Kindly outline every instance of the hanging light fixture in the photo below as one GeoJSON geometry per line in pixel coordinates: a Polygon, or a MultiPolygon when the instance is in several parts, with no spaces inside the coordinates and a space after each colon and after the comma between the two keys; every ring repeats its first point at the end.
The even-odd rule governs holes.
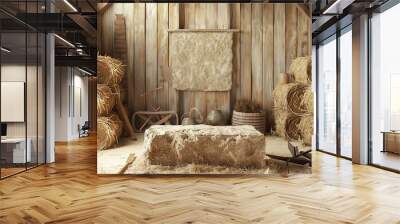
{"type": "Polygon", "coordinates": [[[93,74],[79,67],[78,66],[78,70],[82,72],[83,73],[88,74],[86,75],[92,76],[93,74]]]}
{"type": "Polygon", "coordinates": [[[344,9],[346,8],[354,2],[356,0],[337,0],[326,9],[324,11],[322,14],[342,14],[344,9]]]}
{"type": "Polygon", "coordinates": [[[9,53],[12,51],[4,47],[1,47],[1,49],[0,47],[1,51],[8,53],[9,53]]]}
{"type": "Polygon", "coordinates": [[[69,6],[74,12],[78,12],[78,10],[67,0],[63,0],[65,4],[69,6]]]}
{"type": "Polygon", "coordinates": [[[70,42],[57,34],[54,34],[54,36],[69,46],[73,48],[76,48],[75,45],[70,42]]]}

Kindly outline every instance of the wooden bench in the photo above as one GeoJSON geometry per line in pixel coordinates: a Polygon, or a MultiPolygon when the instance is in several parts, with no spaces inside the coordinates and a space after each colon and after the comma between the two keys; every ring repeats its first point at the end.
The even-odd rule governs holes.
{"type": "Polygon", "coordinates": [[[178,114],[174,111],[138,111],[133,114],[132,119],[132,123],[134,128],[136,132],[143,132],[149,127],[153,125],[157,125],[168,124],[173,120],[176,125],[179,123],[179,119],[178,114]]]}

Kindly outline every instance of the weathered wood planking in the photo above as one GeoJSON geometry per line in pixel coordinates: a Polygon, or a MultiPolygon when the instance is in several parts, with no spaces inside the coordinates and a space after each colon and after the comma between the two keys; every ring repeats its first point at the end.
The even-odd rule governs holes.
{"type": "Polygon", "coordinates": [[[102,21],[103,14],[102,13],[100,14],[100,13],[98,14],[96,20],[97,18],[97,51],[101,53],[102,53],[102,44],[103,46],[102,40],[103,36],[102,27],[103,22],[102,21]]]}
{"type": "Polygon", "coordinates": [[[102,50],[101,54],[106,55],[110,55],[112,54],[113,42],[113,24],[115,12],[114,11],[114,7],[117,5],[112,5],[103,13],[102,18],[102,24],[101,22],[102,27],[102,31],[103,35],[101,39],[102,39],[102,45],[101,50],[102,50]]]}
{"type": "Polygon", "coordinates": [[[251,46],[252,48],[252,43],[251,31],[252,29],[251,24],[251,20],[252,8],[251,4],[241,4],[241,14],[240,12],[241,20],[241,50],[241,99],[251,100],[252,88],[251,83],[252,61],[251,63],[252,58],[251,55],[252,51],[251,46]]]}
{"type": "Polygon", "coordinates": [[[303,56],[310,55],[311,53],[311,40],[310,42],[311,36],[310,38],[311,21],[307,15],[304,12],[300,11],[297,13],[299,14],[297,22],[298,43],[297,48],[298,56],[303,56]]]}
{"type": "Polygon", "coordinates": [[[218,8],[216,4],[205,4],[207,13],[206,20],[206,27],[211,28],[217,29],[217,24],[216,17],[218,14],[218,8]]]}
{"type": "Polygon", "coordinates": [[[277,4],[275,5],[274,6],[274,87],[275,87],[278,79],[277,78],[281,72],[286,72],[286,65],[285,46],[286,48],[285,41],[285,4],[277,4]]]}
{"type": "Polygon", "coordinates": [[[252,4],[252,30],[251,34],[252,40],[252,46],[251,50],[252,54],[251,65],[251,72],[252,76],[251,77],[252,85],[251,91],[252,89],[252,101],[262,106],[263,98],[263,65],[262,67],[263,61],[263,4],[252,4]]]}
{"type": "MultiPolygon", "coordinates": [[[[199,5],[199,3],[194,3],[190,4],[182,4],[184,14],[184,18],[182,19],[183,23],[183,29],[195,29],[196,27],[196,9],[199,5]]],[[[191,108],[195,106],[195,99],[194,92],[192,91],[178,91],[179,93],[179,109],[178,114],[182,115],[185,113],[189,112],[191,108]]]]}
{"type": "MultiPolygon", "coordinates": [[[[212,16],[212,11],[208,12],[207,9],[208,9],[210,4],[206,4],[196,3],[194,9],[194,11],[190,12],[195,15],[194,22],[193,20],[191,26],[195,28],[196,29],[203,29],[212,28],[207,26],[207,17],[209,17],[210,12],[212,16]]],[[[206,116],[207,112],[207,106],[208,104],[207,99],[207,95],[211,94],[210,93],[202,92],[190,92],[191,102],[192,100],[191,105],[199,109],[203,117],[206,116]]],[[[215,22],[213,15],[211,19],[211,20],[215,22]]],[[[184,111],[187,112],[189,111],[184,111]]]]}
{"type": "Polygon", "coordinates": [[[286,5],[286,16],[285,21],[286,23],[285,28],[286,48],[285,46],[286,53],[285,51],[286,63],[286,71],[288,71],[290,65],[293,59],[295,59],[297,55],[297,22],[298,18],[297,13],[297,6],[294,4],[290,4],[286,5]]]}
{"type": "MultiPolygon", "coordinates": [[[[169,29],[177,29],[179,28],[180,14],[179,15],[180,9],[180,4],[176,3],[170,3],[169,6],[168,20],[169,24],[169,29]]],[[[178,107],[178,95],[177,91],[173,88],[172,87],[172,82],[173,81],[169,80],[168,85],[169,89],[168,90],[168,108],[175,111],[179,112],[178,107]]],[[[170,57],[169,59],[168,66],[170,62],[170,57]]],[[[169,56],[169,52],[168,53],[168,58],[169,56]]],[[[168,50],[169,51],[169,47],[168,50]]]]}
{"type": "MultiPolygon", "coordinates": [[[[230,120],[230,113],[231,109],[230,100],[230,91],[225,91],[221,92],[216,92],[214,93],[216,105],[215,108],[212,108],[208,107],[207,109],[207,113],[214,109],[220,109],[223,112],[225,119],[230,120]]],[[[221,4],[217,4],[217,28],[220,29],[230,29],[231,27],[231,23],[230,4],[228,3],[219,3],[221,4]]]]}
{"type": "Polygon", "coordinates": [[[158,6],[158,23],[157,21],[158,29],[158,66],[157,64],[158,70],[158,86],[163,88],[157,92],[157,101],[159,106],[161,110],[168,110],[168,103],[169,96],[168,98],[169,88],[167,79],[167,75],[168,61],[168,50],[169,46],[168,41],[168,32],[167,32],[169,24],[168,23],[168,13],[169,11],[167,3],[159,3],[158,6]]]}
{"type": "MultiPolygon", "coordinates": [[[[240,99],[241,88],[240,63],[240,33],[234,33],[233,40],[233,65],[232,82],[231,99],[231,108],[233,108],[237,99],[240,99]]],[[[231,28],[240,30],[240,4],[238,3],[235,3],[231,4],[231,28]]]]}
{"type": "Polygon", "coordinates": [[[126,78],[127,82],[124,86],[125,89],[126,87],[127,93],[126,100],[128,108],[128,112],[129,116],[133,111],[134,105],[134,88],[131,88],[135,85],[134,78],[134,43],[134,32],[133,25],[134,23],[133,4],[129,4],[124,7],[124,12],[126,27],[126,42],[127,48],[128,48],[126,53],[127,57],[126,72],[126,78]]]}
{"type": "Polygon", "coordinates": [[[122,14],[117,14],[115,15],[114,26],[114,38],[113,57],[114,57],[121,60],[126,66],[127,62],[127,50],[126,27],[125,16],[122,14]]]}
{"type": "MultiPolygon", "coordinates": [[[[204,117],[211,109],[221,109],[225,111],[231,111],[237,99],[249,99],[261,104],[268,114],[272,114],[272,92],[275,82],[277,82],[279,73],[286,71],[294,57],[307,55],[311,54],[311,22],[309,17],[295,5],[287,4],[249,3],[231,3],[217,4],[195,3],[179,3],[157,4],[155,11],[146,10],[146,3],[140,4],[112,4],[101,16],[100,40],[102,44],[99,48],[101,53],[111,55],[113,47],[113,26],[115,14],[122,13],[126,19],[127,29],[128,79],[131,78],[127,85],[130,92],[128,97],[132,102],[128,101],[130,110],[134,111],[146,109],[146,105],[158,105],[162,108],[175,110],[181,114],[189,111],[191,107],[198,106],[204,117]],[[229,94],[222,92],[205,93],[184,91],[179,93],[171,87],[171,82],[163,84],[163,65],[169,65],[169,45],[167,29],[240,29],[239,33],[234,33],[234,42],[233,46],[234,56],[233,60],[232,89],[229,94]],[[159,91],[155,98],[143,97],[139,96],[145,91],[149,91],[151,86],[156,87],[164,86],[163,90],[159,91]],[[132,75],[128,76],[130,68],[132,68],[132,75]]],[[[267,127],[268,131],[272,120],[272,116],[267,116],[267,127]]]]}
{"type": "MultiPolygon", "coordinates": [[[[126,25],[125,18],[124,14],[117,14],[115,15],[114,26],[114,44],[112,57],[119,59],[125,65],[125,74],[121,82],[121,90],[125,92],[127,84],[129,83],[128,78],[129,80],[132,76],[132,63],[128,63],[127,58],[127,49],[129,49],[127,45],[126,32],[126,25]],[[130,74],[128,73],[131,72],[130,74]]],[[[132,96],[129,94],[128,92],[128,96],[132,96]]],[[[122,102],[126,104],[126,101],[122,102]]],[[[129,99],[128,102],[130,101],[129,99]]]]}
{"type": "Polygon", "coordinates": [[[146,48],[145,44],[146,42],[145,24],[146,18],[146,7],[145,3],[136,3],[138,4],[133,4],[134,24],[133,28],[134,32],[134,93],[134,111],[137,111],[146,109],[146,98],[141,96],[142,93],[146,91],[146,48]]]}
{"type": "Polygon", "coordinates": [[[263,7],[263,59],[263,84],[262,88],[263,102],[262,104],[264,109],[266,112],[266,131],[271,130],[273,122],[273,100],[272,96],[274,76],[274,39],[270,37],[274,36],[274,4],[264,4],[263,7]]]}
{"type": "Polygon", "coordinates": [[[157,40],[157,3],[146,3],[146,33],[145,37],[146,39],[145,43],[146,43],[145,47],[146,53],[145,52],[146,62],[146,106],[147,110],[152,111],[158,107],[157,100],[157,83],[158,79],[157,74],[157,69],[158,65],[157,58],[158,51],[157,40]]]}

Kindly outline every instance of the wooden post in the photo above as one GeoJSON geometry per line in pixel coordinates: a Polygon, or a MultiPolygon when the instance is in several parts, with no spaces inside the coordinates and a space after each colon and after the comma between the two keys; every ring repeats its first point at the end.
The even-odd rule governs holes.
{"type": "Polygon", "coordinates": [[[133,128],[130,122],[129,118],[125,109],[120,99],[119,94],[116,94],[116,108],[120,117],[122,120],[124,124],[124,126],[128,132],[130,137],[134,140],[138,140],[137,139],[134,132],[133,128]]]}

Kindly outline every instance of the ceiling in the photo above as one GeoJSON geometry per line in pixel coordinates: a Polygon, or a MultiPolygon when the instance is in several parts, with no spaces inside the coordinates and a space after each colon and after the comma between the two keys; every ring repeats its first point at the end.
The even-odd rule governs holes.
{"type": "Polygon", "coordinates": [[[389,0],[315,0],[312,5],[312,23],[313,42],[317,43],[322,40],[336,32],[337,29],[341,29],[347,25],[351,24],[353,17],[356,17],[363,13],[370,11],[372,11],[388,1],[389,0]]]}
{"type": "Polygon", "coordinates": [[[35,64],[43,59],[45,46],[44,39],[44,35],[36,33],[28,33],[26,36],[25,33],[2,33],[1,38],[1,42],[3,47],[11,51],[7,52],[1,51],[2,59],[1,59],[3,63],[18,64],[22,64],[29,63],[35,64]]]}
{"type": "Polygon", "coordinates": [[[7,54],[8,58],[23,58],[28,54],[30,59],[37,50],[36,46],[30,43],[30,36],[29,32],[40,33],[48,32],[57,34],[55,41],[56,65],[60,63],[72,66],[80,66],[80,60],[84,64],[87,69],[95,72],[97,52],[96,28],[97,24],[96,0],[0,0],[0,26],[2,30],[2,45],[13,50],[7,54]],[[27,46],[25,42],[26,38],[29,41],[27,46]],[[25,31],[28,31],[28,35],[25,35],[25,31]]]}
{"type": "MultiPolygon", "coordinates": [[[[134,2],[127,0],[47,0],[47,5],[45,0],[0,0],[0,26],[3,32],[15,33],[4,36],[3,44],[8,41],[10,46],[16,49],[14,54],[21,53],[25,43],[21,38],[23,35],[16,34],[27,29],[33,31],[57,33],[62,39],[56,38],[55,42],[56,46],[56,56],[60,56],[59,61],[64,60],[61,64],[67,64],[68,60],[76,62],[82,61],[86,65],[94,62],[97,55],[97,42],[96,38],[97,16],[97,7],[104,8],[108,3],[115,2],[134,2]],[[71,43],[76,47],[71,47],[71,43]]],[[[356,16],[361,13],[379,6],[388,0],[240,0],[236,2],[264,2],[307,3],[311,6],[312,16],[312,23],[313,40],[318,41],[318,38],[322,38],[330,32],[334,32],[339,21],[349,17],[356,16]]],[[[32,51],[28,45],[28,55],[32,51]]],[[[95,63],[91,68],[92,70],[96,69],[95,63]]],[[[175,2],[183,2],[178,0],[175,2]]],[[[214,2],[210,0],[207,2],[214,2]]]]}

